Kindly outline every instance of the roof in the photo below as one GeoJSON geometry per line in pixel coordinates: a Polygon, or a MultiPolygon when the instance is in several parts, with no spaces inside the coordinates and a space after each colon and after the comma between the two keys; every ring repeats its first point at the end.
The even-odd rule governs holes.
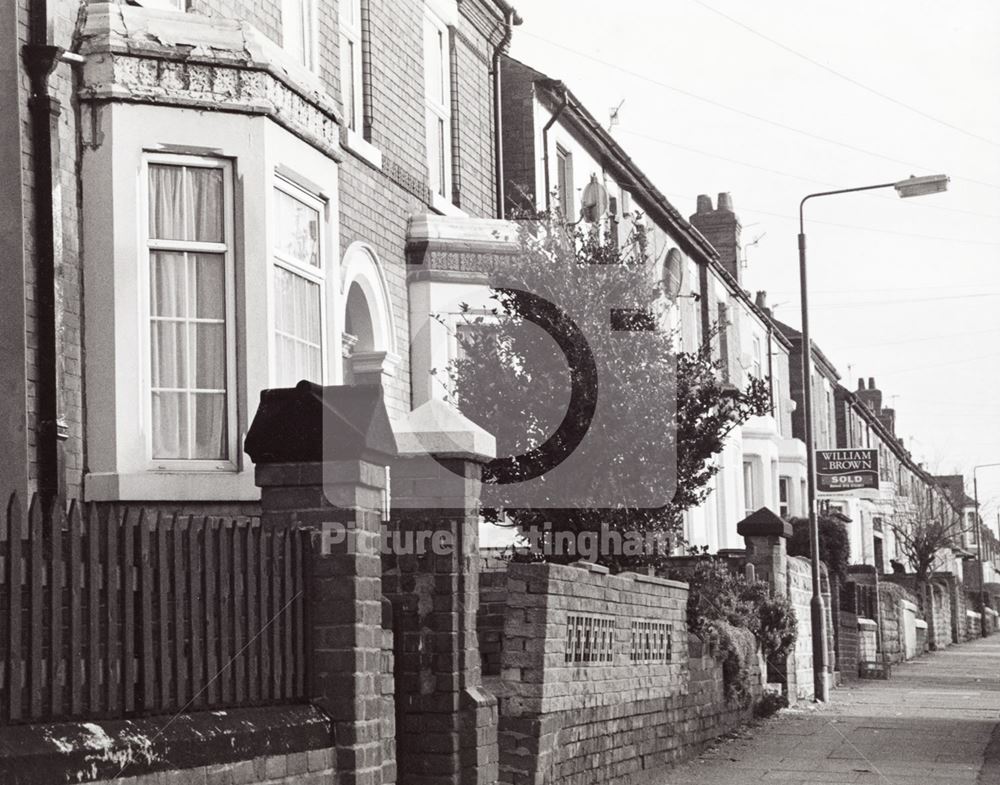
{"type": "MultiPolygon", "coordinates": [[[[515,58],[505,54],[506,58],[528,71],[533,78],[536,94],[549,111],[556,111],[565,103],[565,111],[561,119],[566,118],[570,127],[591,143],[601,164],[612,170],[622,186],[627,187],[642,208],[662,227],[672,229],[677,236],[676,240],[689,255],[712,268],[734,295],[743,300],[748,309],[766,324],[777,327],[772,317],[760,308],[723,265],[715,248],[670,202],[649,179],[620,145],[562,81],[554,79],[515,58]]],[[[787,340],[776,329],[775,336],[781,343],[788,345],[787,340]]]]}
{"type": "MultiPolygon", "coordinates": [[[[819,348],[814,341],[811,341],[811,353],[814,359],[824,366],[830,376],[836,380],[840,378],[840,374],[832,363],[819,348]]],[[[798,330],[772,317],[772,320],[780,331],[791,341],[801,343],[802,333],[798,330]]]]}

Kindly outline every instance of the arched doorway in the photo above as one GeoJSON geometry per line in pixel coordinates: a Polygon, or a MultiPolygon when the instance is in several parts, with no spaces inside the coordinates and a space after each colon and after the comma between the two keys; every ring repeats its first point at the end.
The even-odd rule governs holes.
{"type": "Polygon", "coordinates": [[[349,247],[344,259],[342,283],[343,305],[343,329],[342,334],[343,384],[382,384],[385,376],[393,376],[399,359],[396,350],[396,337],[386,282],[374,251],[364,244],[356,243],[349,247]]]}

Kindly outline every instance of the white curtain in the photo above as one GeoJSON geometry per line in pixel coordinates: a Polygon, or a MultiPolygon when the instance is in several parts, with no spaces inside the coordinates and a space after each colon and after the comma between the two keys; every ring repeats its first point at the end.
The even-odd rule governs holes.
{"type": "Polygon", "coordinates": [[[302,379],[318,382],[322,382],[321,345],[322,341],[320,300],[321,288],[318,284],[277,265],[275,269],[275,339],[277,378],[277,386],[292,386],[302,379]]]}
{"type": "MultiPolygon", "coordinates": [[[[161,459],[224,459],[227,455],[225,256],[219,253],[199,253],[176,250],[150,250],[150,317],[153,457],[161,459]]],[[[150,166],[150,232],[152,239],[224,242],[221,169],[155,165],[150,166]]]]}

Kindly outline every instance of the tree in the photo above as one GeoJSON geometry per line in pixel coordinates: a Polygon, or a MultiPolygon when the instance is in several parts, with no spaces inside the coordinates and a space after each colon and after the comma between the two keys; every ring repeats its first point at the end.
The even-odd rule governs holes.
{"type": "Polygon", "coordinates": [[[962,518],[942,496],[929,493],[925,488],[915,489],[908,505],[888,523],[897,540],[901,551],[912,566],[915,573],[919,596],[922,596],[931,575],[944,561],[944,556],[951,548],[960,545],[964,531],[962,518]]]}
{"type": "MultiPolygon", "coordinates": [[[[461,356],[448,366],[449,387],[463,413],[496,436],[498,455],[548,457],[573,453],[572,483],[578,490],[572,506],[559,503],[559,485],[542,475],[540,497],[492,510],[493,517],[513,521],[520,529],[573,534],[611,532],[671,536],[678,542],[682,512],[706,499],[717,468],[709,459],[721,450],[727,435],[751,416],[771,410],[767,380],[752,378],[744,391],[725,385],[707,348],[698,354],[679,351],[676,331],[665,328],[670,301],[665,294],[660,260],[651,258],[640,219],[626,242],[619,243],[597,224],[570,228],[544,215],[521,225],[521,254],[504,260],[502,280],[493,282],[493,307],[485,314],[464,306],[464,323],[458,335],[461,356]],[[675,467],[665,470],[648,456],[661,454],[665,447],[676,456],[675,467]],[[655,506],[636,503],[636,498],[651,498],[674,485],[655,506]],[[549,308],[543,303],[568,304],[567,312],[549,308]],[[558,346],[551,333],[571,336],[558,346]],[[577,445],[573,437],[583,429],[587,437],[577,445]],[[572,337],[577,326],[586,338],[580,342],[572,337]],[[545,321],[547,332],[536,328],[545,321]]],[[[484,484],[530,479],[535,468],[531,461],[507,459],[486,468],[484,484]]],[[[617,570],[655,564],[663,555],[602,552],[597,560],[617,570]]],[[[546,560],[574,561],[579,555],[553,552],[546,560]]]]}

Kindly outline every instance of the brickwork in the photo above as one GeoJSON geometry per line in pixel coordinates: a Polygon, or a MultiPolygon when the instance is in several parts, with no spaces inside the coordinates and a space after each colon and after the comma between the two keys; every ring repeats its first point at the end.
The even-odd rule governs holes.
{"type": "Polygon", "coordinates": [[[504,58],[501,65],[502,85],[501,97],[503,122],[502,139],[507,209],[527,209],[544,206],[544,194],[536,194],[536,174],[535,126],[533,81],[542,77],[540,73],[511,58],[504,58]]]}
{"type": "Polygon", "coordinates": [[[859,649],[860,644],[857,614],[841,609],[839,613],[837,657],[838,669],[842,677],[856,677],[858,673],[859,649]]]}
{"type": "Polygon", "coordinates": [[[392,521],[393,532],[412,534],[417,542],[421,532],[446,535],[451,548],[428,549],[421,553],[385,553],[382,559],[382,583],[386,597],[392,602],[395,624],[399,707],[401,724],[397,730],[399,770],[402,783],[494,783],[497,779],[497,706],[495,698],[482,688],[476,619],[479,595],[478,514],[479,462],[459,458],[442,459],[442,463],[426,457],[400,458],[392,467],[393,496],[398,506],[392,521]]]}
{"type": "Polygon", "coordinates": [[[483,570],[479,574],[479,607],[477,615],[477,629],[483,677],[499,676],[501,672],[501,665],[503,646],[503,635],[507,595],[507,585],[506,564],[483,570]]]}
{"type": "Polygon", "coordinates": [[[804,558],[792,556],[787,559],[788,584],[788,596],[796,616],[798,636],[793,651],[790,655],[787,670],[789,700],[811,700],[814,694],[813,655],[811,620],[811,571],[809,561],[804,558]]]}
{"type": "Polygon", "coordinates": [[[859,646],[858,653],[859,661],[866,662],[873,662],[878,661],[879,656],[878,647],[878,636],[877,625],[874,620],[858,617],[858,638],[859,646]]]}
{"type": "MultiPolygon", "coordinates": [[[[705,742],[745,721],[749,712],[726,701],[720,665],[697,638],[686,633],[686,586],[675,582],[628,574],[612,576],[592,567],[513,563],[506,572],[496,570],[492,592],[505,576],[508,601],[500,677],[488,681],[500,695],[500,776],[503,783],[539,782],[564,783],[626,782],[656,775],[674,761],[693,753],[705,742]],[[612,632],[609,653],[589,662],[577,662],[580,648],[567,633],[579,618],[606,619],[612,632]],[[670,659],[635,661],[634,622],[670,624],[670,659]]],[[[756,699],[762,690],[759,661],[752,666],[751,693],[756,699]]],[[[603,651],[604,638],[590,639],[603,651]]]]}
{"type": "Polygon", "coordinates": [[[193,783],[204,783],[208,785],[333,785],[338,782],[333,748],[299,752],[285,755],[263,756],[243,761],[169,770],[132,776],[125,776],[93,781],[93,785],[189,785],[193,783]]]}

